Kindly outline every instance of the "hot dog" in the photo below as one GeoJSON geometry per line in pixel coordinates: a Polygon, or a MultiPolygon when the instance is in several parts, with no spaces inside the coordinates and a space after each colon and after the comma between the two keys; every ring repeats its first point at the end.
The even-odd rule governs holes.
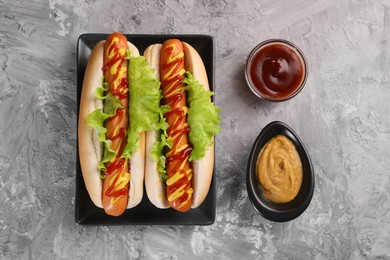
{"type": "Polygon", "coordinates": [[[155,68],[155,77],[161,81],[162,99],[161,104],[170,108],[163,114],[168,126],[161,131],[147,131],[146,137],[145,187],[148,198],[157,208],[166,208],[171,207],[179,211],[184,212],[190,209],[199,207],[208,194],[212,178],[214,159],[214,134],[218,134],[220,121],[218,114],[219,110],[210,100],[213,93],[209,91],[207,75],[203,62],[197,51],[190,45],[175,39],[169,39],[162,44],[156,44],[148,47],[145,51],[144,55],[151,67],[155,68]],[[163,150],[159,155],[158,148],[163,150]]]}
{"type": "Polygon", "coordinates": [[[87,190],[93,203],[98,207],[103,208],[108,215],[119,216],[128,208],[134,207],[140,203],[143,195],[145,150],[145,131],[156,128],[159,118],[159,106],[160,98],[158,82],[152,76],[152,72],[144,58],[140,56],[137,48],[128,41],[125,36],[119,33],[113,33],[104,41],[99,42],[92,51],[86,68],[81,95],[78,128],[79,152],[80,163],[83,177],[87,190]],[[149,103],[154,102],[157,110],[149,103]],[[150,108],[155,112],[149,112],[150,108]],[[138,71],[147,71],[142,73],[138,71]]]}

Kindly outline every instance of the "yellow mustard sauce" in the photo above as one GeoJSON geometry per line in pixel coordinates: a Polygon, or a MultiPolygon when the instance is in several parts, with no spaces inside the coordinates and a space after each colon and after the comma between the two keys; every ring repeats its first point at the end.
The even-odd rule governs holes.
{"type": "Polygon", "coordinates": [[[271,201],[275,203],[287,203],[293,200],[300,190],[302,183],[302,164],[298,153],[293,143],[286,137],[282,135],[278,135],[270,140],[261,151],[257,163],[257,176],[263,192],[266,197],[271,201]]]}
{"type": "Polygon", "coordinates": [[[170,123],[171,127],[168,131],[168,135],[171,139],[173,145],[167,153],[166,155],[168,163],[172,163],[172,173],[167,181],[168,199],[169,202],[175,202],[178,208],[182,208],[190,199],[191,201],[193,191],[190,185],[192,174],[191,168],[185,171],[185,167],[188,163],[189,153],[192,149],[186,141],[184,145],[180,145],[188,132],[188,124],[185,120],[188,110],[188,108],[184,106],[179,106],[178,103],[184,95],[185,85],[181,83],[184,77],[185,69],[179,67],[184,62],[184,52],[181,51],[177,52],[175,44],[170,44],[165,47],[164,51],[168,52],[167,61],[162,67],[166,69],[165,73],[162,73],[162,87],[164,96],[166,103],[170,105],[172,110],[165,115],[171,115],[172,123],[170,123]]]}

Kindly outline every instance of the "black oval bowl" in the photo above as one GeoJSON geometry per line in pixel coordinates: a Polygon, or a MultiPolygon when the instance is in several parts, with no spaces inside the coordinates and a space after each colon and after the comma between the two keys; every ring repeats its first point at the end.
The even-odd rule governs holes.
{"type": "Polygon", "coordinates": [[[292,220],[296,218],[304,212],[310,203],[314,191],[315,181],[314,172],[310,158],[304,145],[297,135],[289,126],[282,122],[274,121],[267,125],[259,134],[253,146],[249,157],[247,169],[247,189],[250,200],[255,209],[264,217],[269,220],[277,222],[284,222],[292,220]],[[291,202],[279,204],[274,203],[266,198],[261,189],[256,172],[256,164],[261,150],[268,141],[278,135],[283,135],[290,139],[296,147],[302,163],[303,171],[302,185],[298,194],[291,202]]]}

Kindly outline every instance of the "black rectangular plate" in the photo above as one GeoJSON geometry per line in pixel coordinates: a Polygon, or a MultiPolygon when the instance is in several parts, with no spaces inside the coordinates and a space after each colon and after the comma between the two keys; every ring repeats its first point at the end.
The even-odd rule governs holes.
{"type": "MultiPolygon", "coordinates": [[[[211,186],[208,194],[205,200],[200,207],[184,213],[179,212],[172,209],[159,209],[149,202],[144,189],[144,194],[141,203],[132,209],[127,209],[120,217],[112,217],[105,214],[104,210],[95,206],[91,200],[85,187],[80,166],[79,159],[78,149],[77,147],[76,176],[75,217],[76,223],[86,225],[210,225],[214,223],[216,214],[216,198],[215,175],[214,170],[211,186]]],[[[211,90],[214,91],[214,46],[213,37],[206,35],[129,35],[125,34],[128,40],[136,46],[142,54],[149,45],[157,43],[163,43],[166,39],[175,38],[184,41],[192,45],[199,53],[205,65],[211,90]]],[[[84,34],[79,37],[77,47],[77,111],[79,111],[81,91],[85,70],[91,51],[98,42],[107,38],[108,34],[84,34]]]]}

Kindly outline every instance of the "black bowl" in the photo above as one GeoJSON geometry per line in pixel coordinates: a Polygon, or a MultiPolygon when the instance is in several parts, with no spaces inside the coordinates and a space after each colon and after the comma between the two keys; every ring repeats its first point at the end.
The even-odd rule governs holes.
{"type": "Polygon", "coordinates": [[[249,157],[247,169],[247,189],[250,200],[255,209],[264,217],[269,220],[277,222],[284,222],[292,220],[296,218],[304,212],[310,203],[314,191],[315,181],[314,172],[310,158],[304,145],[297,135],[289,126],[282,122],[276,121],[267,125],[258,136],[253,146],[249,157]],[[264,195],[259,184],[256,172],[256,164],[261,150],[268,141],[278,135],[283,135],[293,142],[301,159],[303,171],[302,185],[296,197],[291,202],[278,204],[271,201],[264,195]]]}

